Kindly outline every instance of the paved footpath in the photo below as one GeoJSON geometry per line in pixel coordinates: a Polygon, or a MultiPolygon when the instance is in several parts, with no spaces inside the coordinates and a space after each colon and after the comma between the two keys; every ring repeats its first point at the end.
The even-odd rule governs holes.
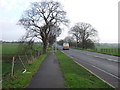
{"type": "Polygon", "coordinates": [[[29,88],[62,88],[66,87],[64,85],[64,81],[61,70],[60,71],[59,63],[53,52],[51,52],[50,55],[47,56],[47,57],[43,62],[40,67],[38,71],[32,79],[28,87],[29,88]]]}

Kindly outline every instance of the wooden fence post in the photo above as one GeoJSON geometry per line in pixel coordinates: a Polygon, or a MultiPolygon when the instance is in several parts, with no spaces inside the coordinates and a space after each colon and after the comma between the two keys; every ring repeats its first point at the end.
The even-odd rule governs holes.
{"type": "Polygon", "coordinates": [[[14,63],[15,57],[13,55],[12,66],[12,70],[11,75],[13,78],[14,74],[14,63]]]}

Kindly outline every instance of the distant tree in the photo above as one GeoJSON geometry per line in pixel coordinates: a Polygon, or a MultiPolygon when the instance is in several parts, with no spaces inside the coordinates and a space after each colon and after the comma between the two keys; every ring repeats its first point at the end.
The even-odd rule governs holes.
{"type": "Polygon", "coordinates": [[[79,29],[77,25],[76,25],[70,29],[69,33],[73,35],[74,38],[75,36],[76,42],[76,47],[78,47],[80,42],[80,37],[79,39],[80,36],[79,29]]]}
{"type": "Polygon", "coordinates": [[[64,42],[68,42],[70,45],[71,46],[75,45],[75,41],[74,37],[70,36],[68,36],[64,38],[64,42]]]}
{"type": "Polygon", "coordinates": [[[76,38],[77,45],[79,43],[81,47],[81,48],[85,49],[86,48],[90,48],[89,45],[93,45],[93,46],[90,47],[93,48],[94,45],[94,43],[96,40],[97,35],[97,31],[92,27],[93,26],[87,23],[78,23],[73,27],[71,28],[70,33],[74,35],[73,36],[77,37],[76,38]]]}
{"type": "Polygon", "coordinates": [[[85,46],[86,50],[87,48],[91,49],[95,49],[95,45],[93,41],[91,39],[87,39],[85,42],[85,46]]]}
{"type": "MultiPolygon", "coordinates": [[[[25,39],[33,39],[37,37],[37,38],[42,40],[43,44],[43,53],[46,53],[48,44],[49,36],[50,38],[50,34],[51,30],[53,32],[51,29],[51,27],[55,26],[57,27],[61,25],[62,24],[67,25],[68,21],[68,19],[66,19],[66,13],[63,9],[62,5],[58,2],[54,1],[44,1],[42,2],[36,2],[32,3],[32,5],[30,9],[26,10],[24,14],[20,20],[19,19],[19,24],[23,26],[25,27],[23,28],[25,28],[27,32],[24,38],[25,39]]],[[[54,31],[56,32],[55,29],[54,31]]]]}
{"type": "Polygon", "coordinates": [[[59,45],[63,45],[64,41],[65,40],[60,40],[57,42],[59,45]]]}

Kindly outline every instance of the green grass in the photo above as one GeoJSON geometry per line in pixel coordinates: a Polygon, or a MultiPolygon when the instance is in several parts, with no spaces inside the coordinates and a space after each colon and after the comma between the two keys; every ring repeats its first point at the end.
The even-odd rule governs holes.
{"type": "Polygon", "coordinates": [[[119,54],[118,49],[117,47],[96,47],[97,50],[93,49],[95,50],[91,49],[84,49],[77,47],[70,47],[72,48],[82,50],[94,52],[105,54],[116,56],[120,56],[120,52],[119,54]],[[110,52],[112,51],[108,51],[110,49],[114,49],[112,50],[116,49],[116,51],[110,52]],[[107,51],[102,51],[100,50],[103,49],[107,49],[107,51]]]}
{"type": "Polygon", "coordinates": [[[72,59],[61,52],[59,50],[58,52],[57,50],[56,55],[59,61],[61,69],[63,73],[65,81],[65,86],[68,88],[111,88],[112,90],[112,87],[111,87],[95,76],[86,70],[82,67],[75,63],[72,59]]]}
{"type": "MultiPolygon", "coordinates": [[[[11,74],[12,64],[13,63],[3,62],[2,63],[2,77],[5,77],[11,74]]],[[[23,69],[23,68],[22,64],[20,64],[16,63],[14,66],[14,70],[15,72],[19,70],[20,71],[24,70],[23,69]]]]}
{"type": "Polygon", "coordinates": [[[2,44],[0,42],[0,54],[2,54],[2,44]]]}
{"type": "Polygon", "coordinates": [[[2,87],[5,88],[22,88],[27,86],[31,80],[33,75],[35,74],[39,67],[42,62],[48,54],[44,54],[42,55],[36,60],[30,64],[28,65],[26,65],[27,72],[32,72],[30,73],[23,73],[20,71],[15,72],[15,76],[13,77],[4,77],[3,80],[2,87]]]}
{"type": "MultiPolygon", "coordinates": [[[[18,43],[3,43],[2,46],[2,54],[5,55],[5,54],[8,55],[12,54],[13,55],[18,53],[19,51],[20,50],[21,50],[19,46],[22,46],[18,43]]],[[[41,50],[42,48],[41,49],[42,46],[38,44],[34,44],[34,49],[37,50],[41,50]]],[[[30,53],[32,51],[31,49],[30,53]]]]}
{"type": "Polygon", "coordinates": [[[0,79],[2,76],[2,61],[0,59],[0,79]]]}
{"type": "Polygon", "coordinates": [[[11,68],[13,66],[9,63],[2,63],[2,76],[7,75],[5,74],[9,75],[7,74],[11,72],[11,68]]]}
{"type": "MultiPolygon", "coordinates": [[[[1,52],[2,56],[2,75],[5,76],[5,74],[9,74],[11,71],[12,57],[14,56],[18,56],[18,55],[22,57],[22,60],[26,60],[26,55],[21,53],[22,54],[18,53],[20,50],[19,48],[20,44],[18,43],[2,43],[4,44],[0,44],[1,47],[2,45],[2,54],[1,52]]],[[[42,48],[41,49],[41,45],[37,44],[34,44],[35,51],[36,50],[41,50],[42,48]]],[[[20,69],[22,68],[18,66],[21,66],[17,64],[19,63],[15,64],[15,69],[21,68],[20,69]]],[[[27,57],[29,60],[31,58],[31,54],[28,54],[27,57]]],[[[34,54],[35,53],[31,53],[34,55],[38,55],[36,53],[34,54]]],[[[33,52],[31,49],[30,52],[33,52]]],[[[15,59],[17,59],[16,57],[15,59]]]]}
{"type": "Polygon", "coordinates": [[[2,46],[2,54],[16,54],[17,53],[19,44],[15,43],[17,44],[6,43],[3,43],[2,46]]]}

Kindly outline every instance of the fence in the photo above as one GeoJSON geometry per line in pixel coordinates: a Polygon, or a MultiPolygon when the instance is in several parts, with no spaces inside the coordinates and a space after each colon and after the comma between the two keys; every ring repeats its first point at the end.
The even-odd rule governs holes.
{"type": "Polygon", "coordinates": [[[7,76],[8,76],[8,75],[13,77],[15,74],[15,72],[19,70],[21,73],[25,73],[26,71],[26,65],[30,65],[35,59],[36,61],[36,58],[42,54],[42,51],[37,51],[36,53],[32,53],[28,54],[24,53],[26,54],[21,54],[9,57],[9,61],[3,61],[2,64],[3,68],[2,69],[2,76],[3,78],[7,76]]]}
{"type": "Polygon", "coordinates": [[[120,53],[120,48],[95,48],[95,51],[99,52],[112,54],[116,54],[116,55],[120,53]]]}

